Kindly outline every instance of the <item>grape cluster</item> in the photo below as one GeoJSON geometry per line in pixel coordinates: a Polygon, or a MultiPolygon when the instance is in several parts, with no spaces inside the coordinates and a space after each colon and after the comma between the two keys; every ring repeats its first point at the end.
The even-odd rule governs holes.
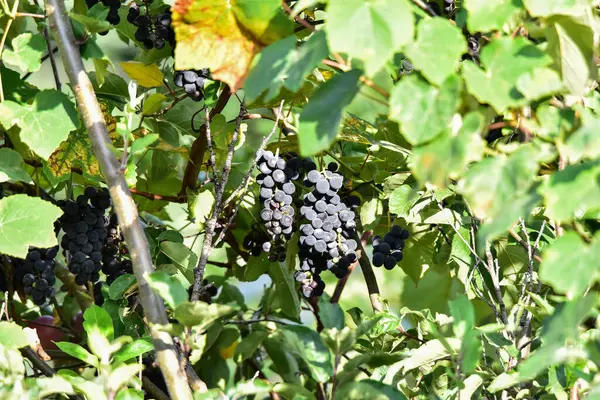
{"type": "Polygon", "coordinates": [[[385,234],[383,238],[379,236],[374,236],[373,241],[373,255],[372,259],[374,267],[379,267],[383,266],[389,270],[393,269],[403,258],[403,249],[405,245],[405,241],[409,236],[409,232],[403,229],[398,225],[394,225],[389,232],[385,234]]]}
{"type": "Polygon", "coordinates": [[[454,15],[455,9],[456,8],[455,4],[455,0],[444,0],[444,11],[447,15],[452,16],[454,15]]]}
{"type": "Polygon", "coordinates": [[[469,53],[473,58],[474,59],[479,59],[480,46],[478,37],[476,36],[469,36],[468,39],[468,43],[469,53]]]}
{"type": "Polygon", "coordinates": [[[250,254],[254,256],[258,256],[262,253],[263,249],[263,243],[268,242],[269,238],[266,233],[261,227],[256,224],[254,224],[251,231],[245,236],[243,242],[243,246],[250,254]]]}
{"type": "MultiPolygon", "coordinates": [[[[109,22],[112,25],[118,25],[120,22],[119,9],[121,5],[121,0],[86,0],[86,4],[89,10],[95,5],[101,2],[105,6],[109,8],[109,11],[105,21],[109,22]]],[[[108,31],[100,33],[105,35],[108,31]]]]}
{"type": "Polygon", "coordinates": [[[160,13],[153,17],[150,14],[146,6],[146,13],[142,15],[142,10],[138,4],[132,3],[129,9],[127,17],[128,22],[138,27],[134,35],[135,39],[143,44],[145,48],[150,49],[154,48],[161,49],[168,43],[173,47],[175,46],[175,36],[174,31],[171,25],[172,21],[171,10],[167,10],[163,13],[160,13]]]}
{"type": "Polygon", "coordinates": [[[268,253],[270,262],[285,261],[286,256],[285,245],[292,235],[295,211],[293,206],[296,187],[293,181],[297,180],[301,173],[301,159],[293,152],[287,153],[282,156],[274,154],[270,151],[265,151],[259,160],[257,167],[260,173],[257,177],[257,182],[260,186],[260,201],[263,206],[260,216],[268,235],[267,240],[262,243],[262,250],[268,253]]]}
{"type": "Polygon", "coordinates": [[[355,209],[360,205],[360,201],[355,195],[342,199],[338,193],[344,184],[344,177],[336,172],[339,166],[335,163],[330,163],[324,172],[317,171],[315,163],[310,160],[305,160],[304,167],[308,172],[304,183],[306,187],[311,187],[312,191],[303,196],[303,205],[299,211],[305,222],[300,226],[299,249],[300,270],[295,272],[295,279],[302,284],[302,294],[308,298],[322,295],[325,285],[319,274],[325,270],[331,271],[336,277],[341,278],[347,274],[348,268],[357,258],[355,251],[358,245],[355,239],[356,233],[355,209]]]}
{"type": "Polygon", "coordinates": [[[47,299],[53,298],[56,292],[53,286],[56,281],[54,266],[54,261],[58,251],[58,246],[47,249],[31,248],[23,262],[15,263],[16,273],[19,277],[23,285],[25,294],[30,295],[35,305],[41,305],[45,303],[47,299]]]}
{"type": "Polygon", "coordinates": [[[174,77],[174,82],[177,87],[182,87],[187,95],[194,101],[201,101],[204,97],[203,89],[204,89],[205,80],[210,77],[210,73],[208,69],[202,69],[200,70],[192,70],[176,71],[174,77]]]}
{"type": "Polygon", "coordinates": [[[121,275],[134,273],[133,272],[132,262],[128,259],[124,259],[123,255],[128,253],[127,249],[124,245],[123,238],[119,230],[117,215],[113,213],[110,218],[107,230],[108,234],[103,244],[102,253],[102,271],[106,276],[106,282],[110,284],[121,275]]]}
{"type": "Polygon", "coordinates": [[[69,200],[58,202],[64,213],[57,221],[65,234],[62,238],[61,245],[64,251],[68,251],[70,255],[68,267],[71,272],[76,275],[76,283],[83,286],[87,281],[96,282],[99,278],[99,273],[101,269],[102,253],[104,242],[108,235],[108,219],[105,215],[112,202],[107,189],[97,190],[93,187],[87,187],[83,194],[77,197],[76,201],[69,200]]]}

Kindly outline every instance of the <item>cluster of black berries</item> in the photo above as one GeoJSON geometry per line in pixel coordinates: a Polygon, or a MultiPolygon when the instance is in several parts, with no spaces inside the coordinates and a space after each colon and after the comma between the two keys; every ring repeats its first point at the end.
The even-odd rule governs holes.
{"type": "Polygon", "coordinates": [[[182,87],[187,95],[194,101],[200,101],[205,97],[203,92],[205,81],[206,79],[210,78],[210,73],[208,69],[202,69],[200,70],[192,70],[176,71],[174,77],[174,82],[177,87],[182,87]]]}
{"type": "MultiPolygon", "coordinates": [[[[154,48],[161,49],[168,43],[173,47],[175,46],[175,36],[174,31],[171,25],[172,18],[170,9],[153,17],[149,13],[147,6],[145,8],[147,13],[143,14],[139,4],[132,3],[129,9],[127,17],[128,22],[138,27],[134,35],[135,39],[143,44],[145,48],[150,49],[154,48]]],[[[151,0],[146,2],[150,4],[151,0]]]]}
{"type": "MultiPolygon", "coordinates": [[[[212,283],[209,283],[208,280],[204,279],[202,285],[202,289],[201,294],[198,300],[208,304],[212,304],[212,298],[216,296],[218,292],[218,288],[212,283]]],[[[193,289],[193,285],[188,288],[188,296],[191,297],[192,289],[193,289]]]]}
{"type": "Polygon", "coordinates": [[[408,231],[403,229],[398,225],[394,225],[389,232],[385,234],[383,238],[379,236],[374,236],[373,241],[373,255],[372,259],[374,267],[379,267],[383,266],[389,270],[393,269],[403,258],[403,249],[405,245],[405,241],[410,235],[408,231]]]}
{"type": "Polygon", "coordinates": [[[455,10],[456,9],[455,4],[455,0],[444,0],[444,11],[446,14],[447,15],[451,17],[454,16],[455,10]]]}
{"type": "Polygon", "coordinates": [[[252,229],[248,234],[244,237],[243,244],[244,249],[248,251],[252,256],[258,256],[262,253],[263,249],[263,244],[270,240],[263,228],[257,224],[253,224],[252,229]]]}
{"type": "Polygon", "coordinates": [[[99,273],[101,269],[102,253],[104,242],[108,235],[108,227],[109,223],[106,212],[112,203],[107,189],[97,190],[93,187],[87,187],[83,194],[77,197],[76,201],[69,200],[58,202],[64,213],[58,220],[59,226],[65,233],[61,241],[61,246],[65,252],[68,251],[70,255],[68,267],[71,272],[76,275],[76,283],[83,286],[87,281],[96,282],[99,278],[99,273]]]}
{"type": "Polygon", "coordinates": [[[104,242],[104,245],[102,249],[102,271],[106,276],[106,282],[110,284],[121,275],[133,273],[132,262],[128,259],[126,259],[122,256],[129,253],[124,244],[123,238],[119,230],[117,215],[113,213],[110,218],[107,230],[108,234],[104,242]]]}
{"type": "Polygon", "coordinates": [[[292,235],[295,211],[293,206],[296,187],[293,182],[300,177],[301,160],[296,153],[287,153],[282,156],[274,154],[270,151],[264,151],[257,165],[260,173],[257,177],[257,182],[260,186],[260,202],[264,206],[260,213],[260,216],[268,235],[267,240],[262,243],[262,250],[268,253],[270,262],[285,261],[286,256],[285,245],[292,235]]]}
{"type": "Polygon", "coordinates": [[[473,35],[468,37],[468,43],[469,53],[473,59],[478,60],[479,58],[480,46],[478,37],[473,35]]]}
{"type": "Polygon", "coordinates": [[[25,294],[30,295],[35,305],[41,305],[45,303],[47,299],[53,298],[56,292],[53,286],[56,281],[54,266],[54,261],[58,251],[58,246],[47,249],[31,248],[28,253],[25,260],[21,262],[13,259],[13,264],[15,268],[15,274],[21,281],[23,285],[25,294]]]}
{"type": "Polygon", "coordinates": [[[295,279],[302,283],[302,294],[308,298],[322,295],[325,285],[319,274],[325,270],[329,270],[339,278],[343,277],[347,274],[348,268],[357,258],[355,252],[357,248],[356,233],[355,210],[360,204],[360,200],[355,196],[349,196],[345,199],[341,198],[338,192],[344,185],[344,177],[337,172],[338,164],[330,163],[324,172],[317,171],[315,163],[310,160],[305,160],[304,167],[308,172],[305,181],[305,185],[314,189],[303,197],[303,205],[300,210],[300,214],[306,222],[300,225],[299,252],[300,270],[295,272],[295,279]]]}
{"type": "MultiPolygon", "coordinates": [[[[89,10],[95,5],[101,2],[105,6],[109,8],[109,11],[105,21],[109,22],[112,25],[118,25],[120,22],[119,9],[121,5],[121,0],[86,0],[86,4],[89,10]]],[[[108,31],[100,33],[104,35],[108,33],[108,31]]]]}

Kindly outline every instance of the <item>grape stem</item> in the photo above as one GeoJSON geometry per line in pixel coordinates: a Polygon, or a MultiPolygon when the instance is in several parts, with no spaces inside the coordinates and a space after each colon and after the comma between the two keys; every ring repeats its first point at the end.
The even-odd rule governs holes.
{"type": "Polygon", "coordinates": [[[354,238],[357,242],[358,246],[357,253],[359,253],[359,262],[367,287],[372,308],[375,314],[384,310],[376,277],[373,270],[370,260],[361,240],[359,239],[356,233],[354,238]]]}
{"type": "MultiPolygon", "coordinates": [[[[181,196],[187,195],[188,189],[195,189],[200,166],[202,165],[207,144],[205,131],[207,128],[207,120],[199,129],[200,133],[193,143],[189,154],[189,158],[182,182],[182,187],[179,194],[181,196]]],[[[210,115],[211,118],[220,113],[224,108],[232,95],[228,87],[226,87],[221,93],[214,108],[211,110],[210,115]]]]}
{"type": "MultiPolygon", "coordinates": [[[[349,266],[347,274],[337,282],[334,292],[330,300],[330,303],[339,303],[341,296],[346,284],[349,277],[352,272],[358,264],[358,260],[349,266]]],[[[360,241],[362,248],[366,246],[369,239],[372,234],[372,231],[365,231],[362,235],[360,241]]],[[[358,250],[361,252],[362,254],[362,250],[358,250]]],[[[360,254],[358,254],[358,255],[360,259],[360,254]]]]}
{"type": "Polygon", "coordinates": [[[171,334],[156,328],[168,323],[164,302],[148,284],[145,276],[155,271],[147,240],[139,218],[138,211],[120,168],[119,162],[111,150],[111,144],[105,120],[92,85],[83,65],[82,59],[74,37],[70,21],[63,0],[47,0],[45,5],[51,29],[63,60],[64,67],[73,89],[81,116],[84,121],[94,153],[99,163],[113,202],[114,208],[130,254],[139,289],[139,294],[145,316],[149,324],[159,366],[171,396],[175,400],[192,400],[192,395],[185,372],[181,369],[177,352],[171,334]]]}

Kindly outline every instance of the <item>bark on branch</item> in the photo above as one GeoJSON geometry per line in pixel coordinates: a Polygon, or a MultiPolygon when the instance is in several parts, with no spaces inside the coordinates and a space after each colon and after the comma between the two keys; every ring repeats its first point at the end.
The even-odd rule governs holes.
{"type": "Polygon", "coordinates": [[[152,260],[145,234],[139,220],[137,208],[120,169],[120,164],[110,149],[111,145],[104,118],[90,80],[84,68],[78,46],[76,44],[68,15],[63,0],[49,0],[45,2],[46,12],[50,20],[50,27],[56,41],[82,117],[87,128],[91,144],[110,192],[116,214],[132,259],[133,267],[139,287],[140,298],[145,316],[149,323],[157,356],[157,360],[172,398],[177,399],[191,400],[192,396],[185,373],[181,368],[171,336],[167,333],[156,329],[156,325],[163,325],[168,323],[163,301],[149,286],[145,277],[154,271],[152,260]]]}

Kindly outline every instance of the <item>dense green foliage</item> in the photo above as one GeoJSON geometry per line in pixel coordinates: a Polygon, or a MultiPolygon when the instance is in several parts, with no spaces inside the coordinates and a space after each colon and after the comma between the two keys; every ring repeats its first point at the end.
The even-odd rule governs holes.
{"type": "Polygon", "coordinates": [[[45,17],[51,8],[36,1],[0,0],[0,305],[0,398],[189,399],[174,390],[164,368],[175,370],[188,379],[195,399],[600,399],[600,238],[600,91],[597,84],[600,37],[600,6],[598,0],[285,0],[74,1],[67,4],[71,25],[106,123],[108,145],[133,196],[147,238],[135,243],[123,234],[136,218],[119,221],[115,215],[136,215],[114,197],[124,191],[105,176],[86,127],[95,99],[78,100],[63,71],[73,67],[61,51],[61,33],[45,17]],[[149,253],[156,271],[145,275],[135,256],[149,253]],[[173,336],[177,350],[156,345],[157,332],[173,336]],[[151,290],[159,294],[165,305],[149,302],[151,290]],[[179,356],[169,366],[166,353],[179,356]]]}

